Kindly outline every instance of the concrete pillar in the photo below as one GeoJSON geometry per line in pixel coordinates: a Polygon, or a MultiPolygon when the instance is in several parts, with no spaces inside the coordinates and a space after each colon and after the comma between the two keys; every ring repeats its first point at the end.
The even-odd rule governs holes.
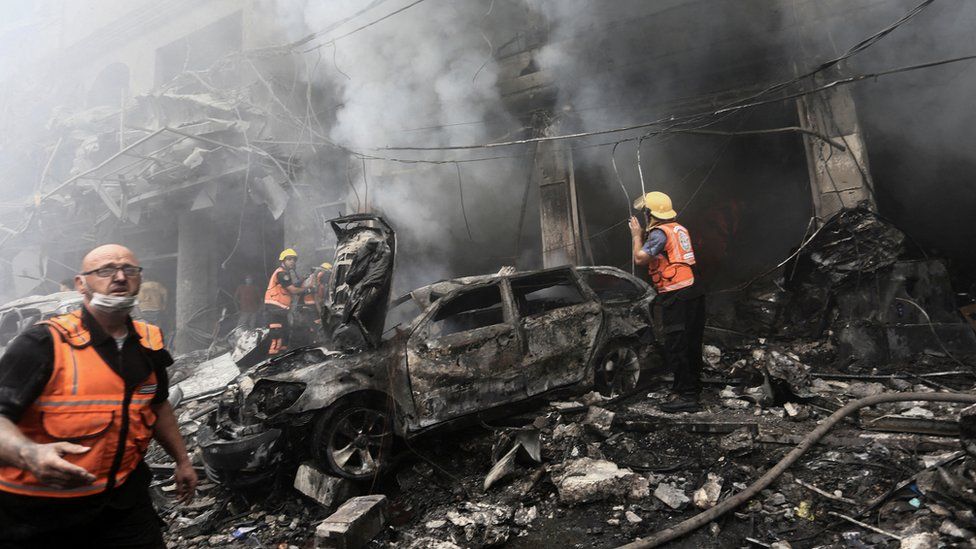
{"type": "Polygon", "coordinates": [[[194,211],[185,211],[179,214],[177,265],[175,297],[175,336],[174,351],[179,354],[207,347],[210,343],[210,335],[213,331],[218,313],[215,308],[217,293],[217,271],[221,259],[215,256],[215,230],[212,217],[212,207],[194,211]]]}
{"type": "MultiPolygon", "coordinates": [[[[876,206],[866,149],[853,98],[848,87],[837,87],[799,98],[797,102],[800,126],[843,144],[847,150],[843,151],[831,146],[822,139],[808,135],[803,136],[808,165],[812,196],[815,211],[821,222],[844,209],[850,209],[865,201],[872,210],[876,210],[876,206]]],[[[817,81],[822,84],[830,75],[817,81]]]]}
{"type": "MultiPolygon", "coordinates": [[[[533,175],[539,186],[539,200],[543,261],[544,268],[566,265],[579,265],[584,257],[581,233],[580,211],[578,205],[572,152],[567,142],[561,141],[540,142],[536,151],[533,175]]],[[[550,126],[543,134],[554,134],[556,129],[550,126]]]]}

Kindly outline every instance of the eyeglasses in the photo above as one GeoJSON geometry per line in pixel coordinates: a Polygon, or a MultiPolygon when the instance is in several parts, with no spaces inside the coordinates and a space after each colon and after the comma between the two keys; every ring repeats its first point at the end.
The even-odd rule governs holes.
{"type": "Polygon", "coordinates": [[[95,269],[80,273],[80,274],[85,276],[93,274],[101,278],[107,278],[114,277],[117,271],[121,270],[126,277],[137,277],[141,275],[143,268],[139,266],[123,265],[124,266],[112,267],[112,266],[95,269]]]}

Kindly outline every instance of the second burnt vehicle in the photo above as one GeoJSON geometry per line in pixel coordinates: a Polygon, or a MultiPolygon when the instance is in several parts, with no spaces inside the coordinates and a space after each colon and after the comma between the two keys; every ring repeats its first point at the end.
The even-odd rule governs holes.
{"type": "Polygon", "coordinates": [[[323,345],[297,349],[248,369],[223,395],[198,437],[208,475],[218,482],[241,486],[267,480],[286,456],[310,456],[331,473],[351,479],[371,478],[391,461],[394,437],[410,438],[433,429],[513,412],[513,405],[562,389],[597,389],[609,397],[637,388],[653,337],[648,306],[655,293],[646,283],[614,267],[562,267],[530,272],[503,270],[497,274],[452,279],[425,286],[393,300],[389,300],[396,246],[395,233],[381,217],[361,214],[331,221],[337,236],[335,265],[323,317],[323,345]]]}

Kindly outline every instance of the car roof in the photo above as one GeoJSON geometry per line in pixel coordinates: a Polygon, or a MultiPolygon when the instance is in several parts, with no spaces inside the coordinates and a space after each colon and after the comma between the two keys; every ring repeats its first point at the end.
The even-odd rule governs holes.
{"type": "Polygon", "coordinates": [[[391,306],[395,307],[412,298],[422,307],[426,308],[437,299],[461,287],[487,283],[497,280],[542,274],[568,270],[610,272],[631,280],[638,280],[629,273],[616,267],[608,266],[580,266],[565,265],[544,269],[525,271],[507,271],[503,269],[496,273],[485,275],[478,275],[441,280],[416,289],[395,299],[391,306]]]}

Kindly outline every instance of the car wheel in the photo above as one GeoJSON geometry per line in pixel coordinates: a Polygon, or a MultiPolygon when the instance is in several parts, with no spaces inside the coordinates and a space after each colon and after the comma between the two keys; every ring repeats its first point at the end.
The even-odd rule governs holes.
{"type": "Polygon", "coordinates": [[[609,345],[596,364],[595,379],[595,387],[598,392],[605,397],[610,398],[616,397],[634,390],[639,384],[641,373],[641,368],[637,345],[629,342],[618,342],[609,345]]]}
{"type": "Polygon", "coordinates": [[[365,404],[354,404],[340,407],[332,411],[327,412],[318,420],[312,440],[314,456],[334,474],[350,479],[361,480],[372,478],[381,472],[390,461],[393,441],[392,423],[388,412],[365,404]]]}

